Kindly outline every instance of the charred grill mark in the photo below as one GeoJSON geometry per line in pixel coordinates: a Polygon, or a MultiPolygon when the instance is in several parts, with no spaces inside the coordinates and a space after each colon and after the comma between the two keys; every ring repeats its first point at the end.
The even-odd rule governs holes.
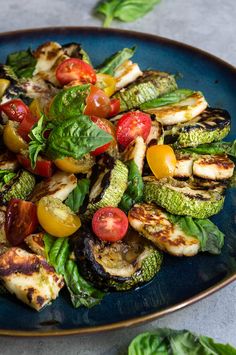
{"type": "Polygon", "coordinates": [[[45,300],[44,299],[42,296],[37,296],[36,301],[38,305],[42,306],[43,305],[45,300]]]}
{"type": "Polygon", "coordinates": [[[26,296],[30,304],[32,302],[33,296],[34,291],[35,291],[33,287],[32,287],[28,288],[28,290],[26,296]]]}

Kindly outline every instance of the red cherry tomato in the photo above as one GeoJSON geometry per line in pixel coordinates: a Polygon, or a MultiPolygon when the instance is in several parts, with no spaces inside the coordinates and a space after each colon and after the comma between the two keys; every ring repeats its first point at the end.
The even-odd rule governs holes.
{"type": "Polygon", "coordinates": [[[18,199],[12,199],[9,203],[7,208],[6,215],[6,220],[5,224],[6,236],[11,245],[15,246],[21,244],[28,235],[34,232],[36,228],[38,223],[37,216],[37,210],[36,206],[31,202],[18,199]]]}
{"type": "Polygon", "coordinates": [[[92,222],[92,227],[93,231],[98,238],[104,241],[115,242],[122,239],[125,235],[128,229],[128,219],[126,215],[123,211],[118,208],[114,207],[104,207],[96,211],[93,217],[92,222]]]}
{"type": "Polygon", "coordinates": [[[109,98],[105,93],[104,91],[100,89],[95,86],[91,86],[90,94],[88,96],[86,100],[86,107],[84,113],[86,115],[91,116],[95,116],[105,118],[109,116],[111,111],[110,99],[109,98]]]}
{"type": "Polygon", "coordinates": [[[31,114],[30,110],[27,105],[25,105],[23,101],[19,99],[13,99],[1,105],[0,106],[0,112],[4,112],[10,120],[21,122],[26,118],[24,117],[30,116],[31,114]]]}
{"type": "Polygon", "coordinates": [[[120,100],[115,98],[114,98],[110,100],[111,110],[109,116],[110,117],[112,117],[118,114],[120,110],[120,100]]]}
{"type": "Polygon", "coordinates": [[[116,130],[117,139],[118,143],[124,148],[128,146],[137,136],[141,136],[145,140],[146,140],[150,132],[151,128],[151,119],[149,115],[141,112],[139,111],[132,111],[134,112],[125,113],[119,120],[117,124],[117,132],[116,130]]]}
{"type": "Polygon", "coordinates": [[[115,144],[116,144],[115,137],[115,129],[112,123],[109,121],[107,119],[94,116],[92,116],[91,119],[97,126],[106,132],[112,135],[112,141],[102,146],[97,148],[93,151],[90,153],[95,156],[99,155],[103,153],[109,148],[112,143],[115,144]]]}
{"type": "Polygon", "coordinates": [[[75,58],[70,58],[63,61],[63,62],[59,64],[56,70],[56,77],[60,84],[65,85],[69,83],[74,80],[78,80],[82,83],[88,83],[95,84],[96,82],[96,73],[94,69],[87,63],[82,60],[75,58]]]}
{"type": "Polygon", "coordinates": [[[27,142],[29,142],[30,141],[29,134],[31,131],[33,127],[38,120],[38,118],[33,117],[32,114],[30,114],[23,119],[19,125],[18,129],[17,130],[18,134],[27,142]]]}
{"type": "Polygon", "coordinates": [[[41,158],[38,158],[36,165],[34,169],[31,167],[31,163],[29,158],[24,156],[20,154],[18,154],[17,157],[18,160],[21,165],[27,170],[33,173],[34,174],[44,177],[51,177],[52,175],[52,161],[48,160],[45,160],[41,158]]]}

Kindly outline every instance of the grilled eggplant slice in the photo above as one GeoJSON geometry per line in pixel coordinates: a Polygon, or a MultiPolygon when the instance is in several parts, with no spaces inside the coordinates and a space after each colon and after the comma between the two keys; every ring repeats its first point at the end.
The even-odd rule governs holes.
{"type": "Polygon", "coordinates": [[[116,160],[109,156],[104,156],[100,161],[95,167],[97,169],[93,173],[91,177],[92,185],[91,190],[89,196],[89,201],[85,215],[86,219],[87,218],[91,217],[94,212],[101,207],[110,206],[117,207],[127,187],[128,179],[128,169],[125,164],[120,161],[121,160],[116,160]]]}
{"type": "Polygon", "coordinates": [[[75,253],[79,270],[84,277],[98,288],[105,290],[125,291],[147,282],[151,280],[156,275],[160,268],[162,261],[162,254],[152,246],[152,244],[134,231],[130,232],[123,240],[115,243],[102,242],[97,238],[88,230],[80,232],[75,245],[75,253]]]}
{"type": "Polygon", "coordinates": [[[164,72],[152,71],[145,71],[141,77],[137,78],[134,82],[130,84],[125,88],[113,95],[113,97],[120,99],[120,112],[126,111],[138,107],[143,103],[150,100],[172,91],[176,89],[177,85],[174,76],[164,72]]]}
{"type": "Polygon", "coordinates": [[[20,170],[16,175],[16,176],[11,179],[8,184],[5,184],[0,191],[0,199],[2,204],[6,204],[8,202],[13,198],[23,199],[27,199],[27,198],[33,190],[35,185],[35,179],[34,175],[25,170],[20,170]]]}
{"type": "Polygon", "coordinates": [[[3,284],[10,293],[15,294],[17,298],[38,311],[55,299],[56,299],[60,290],[64,284],[62,276],[57,274],[52,266],[51,267],[43,257],[30,253],[18,247],[10,248],[0,255],[0,279],[2,280],[3,284]]]}
{"type": "Polygon", "coordinates": [[[163,211],[163,209],[159,208],[153,204],[142,203],[134,205],[130,211],[128,216],[130,225],[138,232],[142,234],[146,238],[150,240],[156,246],[160,249],[170,254],[177,256],[193,256],[197,254],[200,248],[200,244],[197,238],[193,236],[186,234],[179,226],[172,223],[168,218],[168,214],[163,211]]]}
{"type": "Polygon", "coordinates": [[[221,140],[228,134],[230,130],[231,120],[229,113],[225,110],[214,108],[207,108],[204,112],[190,121],[185,124],[180,124],[180,125],[171,127],[166,130],[164,140],[165,144],[174,143],[176,148],[185,147],[190,147],[221,140]]]}
{"type": "Polygon", "coordinates": [[[158,180],[153,177],[146,177],[144,180],[144,198],[145,202],[154,202],[158,205],[164,208],[169,212],[178,215],[188,215],[197,218],[207,218],[217,213],[222,209],[224,202],[224,197],[222,194],[222,189],[217,187],[207,190],[201,186],[190,181],[179,181],[172,178],[165,178],[158,180]]]}

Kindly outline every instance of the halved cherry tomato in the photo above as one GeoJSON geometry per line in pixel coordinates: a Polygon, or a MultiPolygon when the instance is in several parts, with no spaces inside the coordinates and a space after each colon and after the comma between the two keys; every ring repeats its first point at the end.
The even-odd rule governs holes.
{"type": "Polygon", "coordinates": [[[34,232],[36,228],[38,223],[37,214],[37,210],[36,205],[31,202],[18,199],[13,199],[9,202],[6,213],[6,218],[5,227],[7,240],[14,246],[18,245],[23,242],[26,237],[30,234],[34,232]]]}
{"type": "Polygon", "coordinates": [[[96,211],[93,217],[92,222],[92,227],[93,231],[98,238],[105,241],[111,242],[115,242],[122,239],[125,235],[128,229],[128,219],[126,215],[123,211],[118,208],[114,207],[104,207],[96,211]]]}
{"type": "Polygon", "coordinates": [[[54,164],[61,170],[66,172],[71,173],[77,174],[80,173],[84,174],[90,172],[92,167],[94,164],[95,160],[90,154],[86,154],[83,158],[77,160],[72,157],[66,157],[59,159],[54,160],[54,164]]]}
{"type": "Polygon", "coordinates": [[[9,120],[7,124],[5,126],[3,132],[3,139],[4,143],[9,150],[15,153],[19,153],[22,150],[27,149],[28,145],[27,144],[21,137],[17,132],[18,125],[20,125],[16,122],[12,121],[9,120]]]}
{"type": "Polygon", "coordinates": [[[150,132],[151,128],[151,120],[150,115],[143,113],[139,111],[132,111],[134,112],[129,112],[124,114],[119,120],[117,124],[117,132],[116,130],[117,139],[118,143],[124,148],[128,146],[137,136],[141,136],[145,140],[146,140],[150,132]]]}
{"type": "Polygon", "coordinates": [[[113,98],[110,100],[111,110],[109,116],[110,117],[112,117],[118,114],[120,110],[120,100],[115,98],[113,98]]]}
{"type": "Polygon", "coordinates": [[[175,170],[176,164],[176,159],[175,154],[172,148],[168,145],[153,145],[147,149],[146,156],[149,166],[156,178],[159,179],[170,176],[173,176],[175,170]]]}
{"type": "Polygon", "coordinates": [[[95,84],[96,82],[96,73],[92,66],[82,60],[75,58],[70,58],[63,61],[63,62],[59,64],[56,70],[56,77],[60,84],[65,85],[69,83],[74,80],[78,80],[82,83],[88,83],[95,84]]]}
{"type": "Polygon", "coordinates": [[[18,134],[27,142],[29,142],[30,141],[29,134],[31,131],[33,127],[38,120],[38,118],[33,117],[31,113],[30,115],[26,116],[20,123],[17,132],[18,130],[18,134]]]}
{"type": "Polygon", "coordinates": [[[18,160],[21,165],[27,170],[33,173],[34,174],[44,177],[51,177],[52,175],[52,161],[43,159],[44,158],[38,157],[35,168],[34,169],[31,167],[31,163],[29,158],[21,154],[18,154],[17,157],[18,160]]]}
{"type": "Polygon", "coordinates": [[[106,95],[110,97],[115,92],[116,84],[116,79],[112,76],[108,74],[98,73],[97,76],[97,81],[96,86],[97,86],[101,89],[106,93],[106,95]]]}
{"type": "Polygon", "coordinates": [[[13,99],[1,105],[0,106],[0,112],[4,112],[10,120],[16,121],[18,122],[22,122],[24,118],[30,115],[31,115],[30,109],[29,108],[22,100],[18,99],[13,99]]]}
{"type": "Polygon", "coordinates": [[[100,89],[95,86],[91,86],[90,94],[88,96],[86,100],[86,107],[84,111],[84,114],[90,116],[95,116],[104,118],[108,117],[111,111],[110,99],[109,98],[104,92],[104,91],[100,89]]]}
{"type": "Polygon", "coordinates": [[[100,128],[111,135],[113,139],[112,140],[112,141],[102,146],[97,148],[93,151],[90,153],[95,156],[102,154],[113,144],[114,146],[116,143],[115,133],[115,129],[112,123],[109,121],[107,119],[94,116],[91,116],[91,120],[100,128]]]}
{"type": "Polygon", "coordinates": [[[46,196],[41,198],[37,206],[37,214],[39,222],[45,231],[52,235],[56,237],[68,237],[77,231],[81,225],[80,218],[67,206],[62,203],[62,201],[58,199],[51,196],[46,196]]]}

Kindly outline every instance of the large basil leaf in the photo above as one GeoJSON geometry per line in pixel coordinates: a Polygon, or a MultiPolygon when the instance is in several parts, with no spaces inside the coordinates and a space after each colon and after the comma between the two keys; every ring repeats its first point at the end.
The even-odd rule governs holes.
{"type": "Polygon", "coordinates": [[[236,157],[236,140],[235,140],[231,142],[223,142],[223,141],[206,144],[199,145],[196,147],[182,148],[181,151],[192,153],[203,154],[227,154],[233,157],[236,157]]]}
{"type": "Polygon", "coordinates": [[[69,195],[65,202],[66,205],[71,208],[71,210],[75,212],[76,213],[78,213],[80,208],[83,204],[85,198],[89,191],[90,180],[88,179],[82,179],[80,180],[79,180],[76,187],[69,195]]]}
{"type": "Polygon", "coordinates": [[[214,254],[219,254],[224,244],[224,235],[213,222],[208,219],[199,219],[193,218],[189,216],[179,216],[168,214],[168,217],[173,224],[178,224],[183,231],[187,234],[191,236],[195,236],[199,240],[200,244],[200,250],[204,252],[208,252],[214,254]]]}
{"type": "Polygon", "coordinates": [[[128,355],[175,355],[200,355],[236,355],[236,349],[229,345],[225,344],[215,343],[213,339],[208,337],[203,336],[199,336],[187,330],[174,330],[165,328],[163,329],[157,329],[156,331],[143,333],[134,338],[130,344],[128,350],[128,355]]]}
{"type": "Polygon", "coordinates": [[[98,72],[108,74],[114,76],[116,69],[127,60],[131,58],[134,54],[136,49],[136,47],[131,47],[133,48],[125,48],[117,52],[110,57],[108,58],[99,66],[98,71],[98,72]]]}
{"type": "Polygon", "coordinates": [[[123,1],[117,0],[104,0],[98,4],[95,10],[96,12],[104,15],[105,17],[104,23],[104,27],[109,27],[113,19],[117,19],[121,21],[127,22],[131,22],[136,20],[141,17],[142,17],[153,9],[155,5],[161,1],[159,0],[121,0],[123,1]]]}
{"type": "Polygon", "coordinates": [[[36,64],[36,60],[32,54],[31,50],[29,48],[28,50],[15,52],[8,55],[7,59],[6,64],[12,68],[15,74],[18,78],[27,78],[32,77],[36,64]]]}
{"type": "Polygon", "coordinates": [[[78,116],[83,113],[86,105],[86,99],[90,91],[90,84],[84,84],[86,85],[81,85],[62,90],[56,95],[50,107],[49,114],[50,119],[58,121],[78,116]]]}
{"type": "Polygon", "coordinates": [[[168,93],[160,97],[146,102],[141,105],[140,108],[142,110],[150,109],[159,107],[172,104],[177,103],[185,99],[194,93],[192,92],[194,91],[187,89],[178,89],[170,93],[168,93]]]}
{"type": "Polygon", "coordinates": [[[128,179],[128,186],[123,196],[119,205],[120,208],[125,211],[128,212],[132,206],[136,203],[141,201],[143,196],[143,190],[144,186],[142,176],[140,173],[138,168],[134,160],[130,160],[127,164],[129,170],[128,179]]]}
{"type": "Polygon", "coordinates": [[[97,304],[101,301],[104,296],[104,293],[96,289],[82,277],[79,273],[77,265],[74,261],[69,259],[70,252],[69,239],[67,238],[55,238],[45,233],[44,238],[45,251],[47,258],[48,262],[55,268],[56,272],[62,275],[65,279],[66,285],[70,293],[72,303],[76,308],[82,305],[89,308],[97,304]]]}
{"type": "Polygon", "coordinates": [[[98,127],[88,116],[83,115],[79,116],[62,121],[62,123],[54,128],[50,134],[47,143],[47,155],[53,159],[66,157],[67,156],[72,157],[78,159],[82,158],[85,154],[90,152],[103,145],[111,141],[112,139],[111,135],[106,132],[98,127]]]}

